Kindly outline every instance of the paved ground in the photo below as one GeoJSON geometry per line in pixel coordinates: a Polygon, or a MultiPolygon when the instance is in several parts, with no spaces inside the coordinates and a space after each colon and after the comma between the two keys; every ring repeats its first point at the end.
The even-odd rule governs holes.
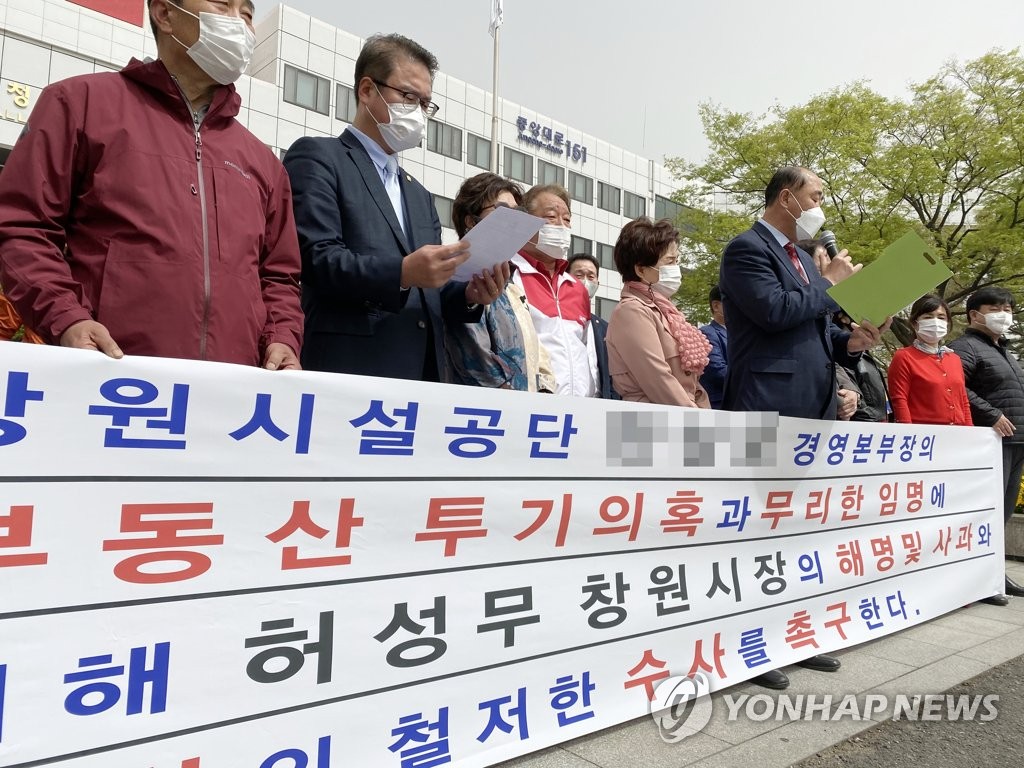
{"type": "Polygon", "coordinates": [[[800,768],[886,768],[976,765],[1000,766],[1017,765],[1024,748],[1024,655],[1018,657],[951,689],[950,694],[984,695],[999,694],[998,715],[989,722],[959,722],[944,720],[936,722],[890,721],[881,724],[796,764],[800,768]]]}
{"type": "MultiPolygon", "coordinates": [[[[1016,598],[1006,607],[975,604],[906,631],[837,653],[844,663],[840,673],[824,674],[790,666],[787,670],[792,682],[787,693],[880,695],[956,693],[999,694],[998,716],[990,722],[930,722],[892,721],[892,711],[873,713],[872,720],[756,722],[745,717],[729,723],[723,695],[770,693],[756,686],[737,686],[715,694],[713,719],[702,732],[676,744],[663,743],[653,722],[645,717],[503,764],[499,768],[776,768],[798,765],[802,768],[877,768],[907,765],[916,768],[974,764],[996,767],[1017,763],[1024,750],[1024,658],[1024,598],[1016,598]]],[[[1024,583],[1024,563],[1007,561],[1007,574],[1024,583]]]]}

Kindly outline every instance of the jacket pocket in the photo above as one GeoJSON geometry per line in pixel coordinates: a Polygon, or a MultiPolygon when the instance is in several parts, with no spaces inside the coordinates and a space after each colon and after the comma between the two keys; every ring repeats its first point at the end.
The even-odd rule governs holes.
{"type": "Polygon", "coordinates": [[[392,313],[387,313],[375,308],[370,308],[363,312],[346,311],[342,312],[327,312],[319,313],[308,321],[310,329],[315,332],[360,336],[373,336],[377,325],[387,317],[393,317],[392,313]]]}
{"type": "Polygon", "coordinates": [[[202,282],[201,270],[193,263],[168,261],[156,256],[143,258],[146,249],[127,243],[112,241],[108,246],[95,312],[96,320],[105,326],[122,348],[130,354],[144,354],[173,357],[195,356],[198,351],[198,331],[203,311],[202,282]]]}
{"type": "Polygon", "coordinates": [[[207,212],[213,219],[210,227],[215,227],[217,251],[211,255],[225,272],[240,276],[257,274],[266,239],[267,216],[264,193],[259,176],[230,161],[220,160],[221,165],[215,165],[213,169],[213,211],[207,212]]]}
{"type": "Polygon", "coordinates": [[[798,365],[796,359],[786,358],[766,358],[754,358],[750,364],[750,370],[758,373],[791,374],[796,372],[798,365]]]}

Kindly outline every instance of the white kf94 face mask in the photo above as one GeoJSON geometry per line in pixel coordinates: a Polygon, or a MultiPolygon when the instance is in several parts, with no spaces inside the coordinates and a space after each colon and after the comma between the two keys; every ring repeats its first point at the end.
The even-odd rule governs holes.
{"type": "Polygon", "coordinates": [[[571,243],[571,228],[553,224],[545,224],[540,228],[536,245],[537,249],[554,259],[566,260],[571,243]]]}
{"type": "Polygon", "coordinates": [[[1004,334],[1009,330],[1013,323],[1012,313],[1003,311],[989,313],[984,315],[984,321],[986,326],[991,332],[1000,336],[1004,334]]]}
{"type": "Polygon", "coordinates": [[[947,321],[937,318],[923,318],[918,320],[917,329],[917,336],[924,343],[932,345],[936,345],[946,336],[948,328],[947,321]]]}
{"type": "Polygon", "coordinates": [[[671,297],[679,288],[681,284],[681,269],[679,265],[664,265],[659,268],[659,281],[653,284],[653,289],[657,290],[667,297],[671,297]]]}
{"type": "Polygon", "coordinates": [[[389,103],[387,105],[390,119],[388,123],[377,123],[381,136],[392,152],[396,153],[419,146],[426,132],[426,121],[424,113],[419,104],[389,103]]]}
{"type": "Polygon", "coordinates": [[[174,40],[187,49],[188,54],[199,67],[216,82],[226,85],[236,82],[248,66],[255,48],[255,35],[242,18],[205,12],[201,12],[198,16],[183,8],[172,3],[174,8],[200,21],[199,38],[190,48],[173,36],[174,40]]]}
{"type": "MultiPolygon", "coordinates": [[[[825,215],[820,206],[804,210],[794,195],[794,200],[801,209],[801,215],[798,217],[794,217],[796,225],[798,239],[803,240],[807,240],[814,239],[817,233],[824,224],[826,219],[825,215]]],[[[792,217],[792,212],[787,211],[792,217]]]]}

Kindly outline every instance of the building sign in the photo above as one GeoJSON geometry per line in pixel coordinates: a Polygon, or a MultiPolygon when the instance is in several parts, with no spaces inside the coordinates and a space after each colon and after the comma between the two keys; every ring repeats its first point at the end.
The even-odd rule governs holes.
{"type": "Polygon", "coordinates": [[[3,98],[0,116],[4,120],[25,124],[31,109],[34,93],[31,86],[8,80],[2,80],[0,84],[3,98]]]}
{"type": "Polygon", "coordinates": [[[143,25],[145,0],[67,0],[73,4],[81,6],[140,27],[143,25]]]}
{"type": "Polygon", "coordinates": [[[535,122],[530,122],[523,116],[519,116],[517,120],[518,138],[520,142],[532,145],[556,155],[563,155],[568,159],[584,164],[587,160],[587,147],[564,139],[564,133],[556,132],[549,126],[542,126],[535,122]]]}

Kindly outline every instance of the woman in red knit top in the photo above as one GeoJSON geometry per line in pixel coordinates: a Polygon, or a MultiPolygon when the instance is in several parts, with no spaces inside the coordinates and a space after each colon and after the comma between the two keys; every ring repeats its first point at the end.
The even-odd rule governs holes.
{"type": "Polygon", "coordinates": [[[957,355],[942,343],[947,331],[950,312],[944,300],[932,293],[917,300],[911,308],[910,323],[917,335],[913,343],[895,353],[889,368],[890,397],[896,421],[901,423],[961,425],[972,426],[972,421],[961,361],[957,355]]]}

